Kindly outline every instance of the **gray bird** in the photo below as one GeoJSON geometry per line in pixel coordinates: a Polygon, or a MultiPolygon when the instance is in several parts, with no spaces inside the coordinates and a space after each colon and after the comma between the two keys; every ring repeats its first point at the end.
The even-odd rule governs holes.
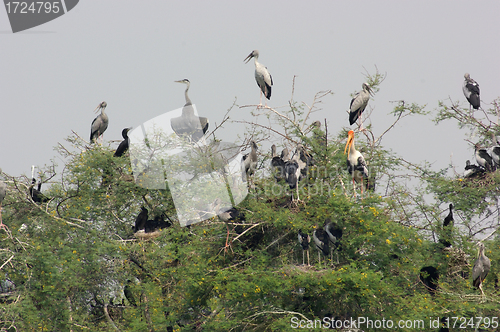
{"type": "Polygon", "coordinates": [[[272,172],[277,182],[281,181],[281,180],[285,179],[285,162],[282,158],[277,155],[276,150],[276,146],[273,144],[271,148],[272,155],[271,164],[272,172]]]}
{"type": "Polygon", "coordinates": [[[257,84],[261,90],[259,106],[262,104],[262,92],[269,101],[271,97],[271,87],[273,84],[272,76],[270,74],[268,70],[265,66],[258,62],[259,52],[258,50],[253,50],[244,60],[244,62],[247,63],[254,57],[255,69],[255,77],[257,84]]]}
{"type": "Polygon", "coordinates": [[[242,178],[245,183],[249,176],[253,175],[257,167],[257,151],[258,147],[254,141],[251,141],[251,149],[250,153],[246,154],[242,157],[242,167],[244,172],[242,172],[242,178]]]}
{"type": "Polygon", "coordinates": [[[362,86],[363,89],[360,92],[356,93],[350,104],[350,110],[349,119],[350,125],[354,124],[359,116],[360,122],[360,128],[362,128],[361,114],[365,109],[367,105],[371,95],[373,94],[373,90],[371,88],[367,83],[363,83],[362,86]]]}
{"type": "Polygon", "coordinates": [[[309,248],[310,240],[311,240],[309,235],[304,233],[300,230],[299,229],[298,236],[298,241],[302,248],[303,252],[303,264],[301,265],[305,265],[305,253],[307,252],[308,267],[309,265],[310,267],[309,248]]]}
{"type": "Polygon", "coordinates": [[[474,109],[479,109],[480,107],[480,91],[478,83],[475,80],[471,79],[469,73],[465,73],[464,76],[465,80],[464,80],[462,89],[464,94],[466,98],[470,104],[474,109]]]}
{"type": "Polygon", "coordinates": [[[188,79],[184,79],[174,82],[179,83],[186,84],[185,97],[186,103],[183,108],[181,116],[176,118],[171,118],[171,126],[174,132],[180,137],[189,137],[191,142],[196,142],[200,140],[207,131],[209,126],[209,120],[205,117],[199,117],[194,114],[194,109],[191,101],[188,95],[188,91],[190,87],[190,82],[188,79]]]}
{"type": "Polygon", "coordinates": [[[489,258],[485,256],[484,252],[485,248],[484,244],[481,242],[478,243],[479,250],[478,251],[478,258],[474,264],[472,276],[473,276],[473,286],[481,290],[481,292],[484,297],[484,293],[482,287],[483,282],[487,276],[491,266],[491,263],[489,258]]]}
{"type": "Polygon", "coordinates": [[[323,229],[318,227],[316,227],[313,232],[313,239],[315,243],[318,250],[318,258],[320,263],[321,252],[324,256],[328,256],[330,249],[329,244],[330,240],[329,240],[327,232],[323,229]]]}
{"type": "Polygon", "coordinates": [[[333,262],[333,250],[338,249],[336,252],[336,260],[338,265],[339,263],[338,254],[338,250],[340,250],[340,240],[343,234],[343,230],[342,229],[339,225],[335,223],[329,218],[328,217],[325,221],[324,229],[328,236],[331,246],[332,252],[331,250],[330,256],[331,254],[331,259],[333,262]]]}
{"type": "Polygon", "coordinates": [[[108,126],[109,120],[107,114],[105,114],[105,108],[107,107],[107,103],[104,101],[98,105],[95,110],[95,114],[96,113],[100,110],[101,112],[93,121],[91,126],[90,143],[92,143],[98,138],[103,135],[108,126]]]}
{"type": "MultiPolygon", "coordinates": [[[[6,193],[7,187],[6,183],[0,180],[0,228],[4,228],[8,230],[8,228],[2,221],[2,203],[5,197],[6,197],[6,193]]],[[[0,173],[1,175],[2,171],[0,168],[0,173]]]]}

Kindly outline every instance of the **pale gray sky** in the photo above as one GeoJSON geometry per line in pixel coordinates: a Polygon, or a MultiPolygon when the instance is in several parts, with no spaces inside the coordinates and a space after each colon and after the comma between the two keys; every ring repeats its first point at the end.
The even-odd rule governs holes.
{"type": "MultiPolygon", "coordinates": [[[[105,140],[120,140],[122,128],[137,125],[165,112],[181,107],[184,103],[184,86],[173,82],[187,77],[191,82],[190,96],[200,115],[209,117],[211,123],[218,122],[236,97],[239,105],[258,103],[259,91],[255,83],[253,62],[244,65],[243,60],[254,48],[260,51],[260,62],[267,66],[275,81],[269,106],[276,107],[287,105],[291,92],[292,78],[296,75],[295,100],[310,103],[318,91],[331,89],[335,94],[325,98],[322,110],[311,120],[327,118],[332,133],[349,124],[347,110],[352,92],[360,90],[365,67],[372,74],[376,67],[388,76],[369,105],[374,108],[371,119],[376,136],[384,131],[394,119],[389,113],[395,106],[388,101],[399,100],[427,105],[427,110],[435,110],[438,101],[450,97],[467,105],[461,89],[464,73],[468,72],[480,84],[483,107],[500,95],[500,1],[247,1],[122,1],[82,1],[72,10],[60,18],[21,33],[12,34],[5,9],[0,8],[0,110],[0,167],[10,175],[29,174],[31,164],[42,166],[58,155],[52,149],[74,130],[87,140],[95,114],[91,111],[104,99],[108,104],[109,126],[104,136],[105,140]]],[[[440,169],[450,163],[450,154],[462,172],[466,159],[473,159],[473,153],[454,123],[448,122],[435,126],[429,117],[412,117],[402,122],[387,135],[382,144],[413,162],[428,160],[440,169]]],[[[251,120],[250,109],[235,109],[230,116],[234,119],[251,120]]],[[[237,138],[238,130],[227,126],[223,138],[230,141],[237,138]]]]}

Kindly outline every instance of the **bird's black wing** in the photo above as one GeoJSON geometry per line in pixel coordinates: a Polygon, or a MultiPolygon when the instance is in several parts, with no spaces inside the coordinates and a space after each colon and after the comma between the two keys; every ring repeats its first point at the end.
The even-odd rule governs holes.
{"type": "Polygon", "coordinates": [[[124,139],[119,145],[117,149],[114,154],[115,157],[120,157],[127,151],[129,147],[129,143],[128,139],[124,139]]]}

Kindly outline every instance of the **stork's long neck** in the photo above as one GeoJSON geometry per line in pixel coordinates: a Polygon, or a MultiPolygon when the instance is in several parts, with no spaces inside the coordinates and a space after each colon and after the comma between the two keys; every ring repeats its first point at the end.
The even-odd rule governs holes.
{"type": "Polygon", "coordinates": [[[188,95],[188,92],[190,85],[188,82],[185,92],[185,98],[186,102],[185,106],[190,105],[192,105],[192,103],[188,95]]]}

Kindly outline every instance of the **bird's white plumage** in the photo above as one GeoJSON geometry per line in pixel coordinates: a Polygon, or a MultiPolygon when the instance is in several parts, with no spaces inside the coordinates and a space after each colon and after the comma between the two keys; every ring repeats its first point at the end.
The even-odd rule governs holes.
{"type": "Polygon", "coordinates": [[[355,94],[355,95],[351,101],[350,108],[349,121],[351,126],[358,118],[365,109],[367,105],[370,98],[371,88],[367,83],[363,83],[361,91],[355,94]]]}
{"type": "Polygon", "coordinates": [[[254,50],[244,61],[248,62],[252,58],[254,59],[255,69],[255,78],[258,85],[262,92],[269,101],[271,97],[271,87],[273,84],[272,76],[270,74],[267,68],[262,64],[258,62],[259,53],[258,50],[254,50]]]}

